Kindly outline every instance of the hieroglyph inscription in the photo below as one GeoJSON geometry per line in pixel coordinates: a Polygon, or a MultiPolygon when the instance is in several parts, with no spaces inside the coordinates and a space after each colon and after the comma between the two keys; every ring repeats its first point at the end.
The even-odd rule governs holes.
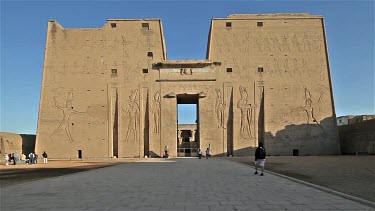
{"type": "Polygon", "coordinates": [[[222,94],[220,90],[221,89],[216,89],[216,99],[215,108],[216,116],[218,123],[218,128],[225,128],[224,121],[224,112],[226,105],[224,102],[222,94]]]}
{"type": "Polygon", "coordinates": [[[253,109],[256,106],[252,106],[248,101],[248,94],[245,87],[240,86],[239,88],[240,92],[241,98],[238,102],[237,106],[241,111],[240,131],[241,138],[248,139],[253,137],[251,129],[251,125],[253,124],[253,109]]]}
{"type": "Polygon", "coordinates": [[[63,116],[61,120],[60,121],[59,125],[54,131],[51,135],[49,139],[51,141],[53,141],[53,136],[62,129],[68,138],[70,142],[74,142],[70,132],[70,126],[72,123],[70,122],[70,118],[72,114],[83,114],[86,112],[82,112],[74,110],[74,108],[72,104],[73,94],[73,90],[71,89],[68,93],[65,103],[65,105],[63,106],[58,105],[57,100],[56,102],[56,97],[54,97],[54,101],[55,107],[56,107],[62,111],[63,116]]]}
{"type": "Polygon", "coordinates": [[[136,90],[133,90],[129,96],[129,102],[125,110],[123,108],[122,110],[125,116],[128,121],[127,131],[126,136],[124,141],[129,141],[129,136],[132,136],[134,141],[137,140],[137,128],[140,111],[139,105],[136,101],[138,92],[137,88],[136,90]]]}
{"type": "Polygon", "coordinates": [[[153,103],[152,113],[154,126],[153,129],[153,133],[159,133],[160,131],[160,114],[161,110],[160,106],[161,104],[160,100],[160,96],[159,92],[156,92],[154,96],[153,103]]]}

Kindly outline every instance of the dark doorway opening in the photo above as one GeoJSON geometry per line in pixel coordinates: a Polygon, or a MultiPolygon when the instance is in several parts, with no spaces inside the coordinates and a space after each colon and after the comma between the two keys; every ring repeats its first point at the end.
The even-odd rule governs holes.
{"type": "Polygon", "coordinates": [[[82,159],[82,150],[78,150],[78,158],[81,159],[82,159]]]}
{"type": "Polygon", "coordinates": [[[299,150],[297,149],[293,149],[293,156],[299,156],[299,150]]]}
{"type": "Polygon", "coordinates": [[[177,122],[177,157],[193,157],[198,156],[199,140],[199,94],[181,94],[177,96],[177,122]]]}

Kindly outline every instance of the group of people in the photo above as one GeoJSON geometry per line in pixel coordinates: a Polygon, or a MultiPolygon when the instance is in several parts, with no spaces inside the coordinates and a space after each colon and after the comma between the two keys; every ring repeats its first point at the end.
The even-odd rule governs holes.
{"type": "MultiPolygon", "coordinates": [[[[211,156],[210,151],[210,150],[208,147],[206,150],[206,159],[207,159],[211,156]]],[[[202,151],[199,147],[198,152],[198,156],[200,160],[202,157],[202,151]]]]}
{"type": "MultiPolygon", "coordinates": [[[[5,158],[4,156],[5,161],[5,165],[16,165],[20,164],[20,160],[22,165],[29,164],[37,164],[38,162],[38,156],[37,154],[32,152],[28,154],[28,160],[26,155],[22,153],[20,156],[17,151],[16,152],[9,154],[5,153],[5,158]]],[[[43,157],[43,163],[48,163],[48,159],[47,161],[48,156],[46,152],[44,151],[42,155],[43,157]]]]}

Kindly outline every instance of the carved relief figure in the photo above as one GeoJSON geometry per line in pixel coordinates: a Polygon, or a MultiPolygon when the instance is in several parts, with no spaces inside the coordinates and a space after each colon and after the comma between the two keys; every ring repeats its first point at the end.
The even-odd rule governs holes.
{"type": "Polygon", "coordinates": [[[318,39],[313,41],[315,42],[314,43],[315,49],[317,53],[321,53],[322,47],[322,43],[323,41],[321,35],[318,35],[318,39]]]}
{"type": "Polygon", "coordinates": [[[257,38],[259,37],[255,38],[255,44],[257,49],[258,49],[261,53],[263,49],[262,48],[262,43],[261,38],[257,38]]]}
{"type": "Polygon", "coordinates": [[[302,61],[302,68],[305,73],[306,71],[309,77],[311,76],[311,75],[310,71],[311,73],[311,71],[306,60],[303,58],[302,61]]]}
{"type": "Polygon", "coordinates": [[[281,43],[279,41],[277,36],[276,36],[273,38],[270,39],[272,40],[275,51],[276,51],[276,49],[281,52],[282,51],[281,47],[281,43]]]}
{"type": "Polygon", "coordinates": [[[152,109],[154,124],[154,128],[153,132],[155,133],[159,133],[160,131],[160,113],[161,109],[160,107],[161,103],[160,100],[160,96],[159,92],[156,92],[154,96],[153,109],[152,109]]]}
{"type": "Polygon", "coordinates": [[[274,59],[274,69],[275,73],[280,73],[281,71],[280,72],[281,69],[279,65],[278,61],[275,57],[274,59]]]}
{"type": "Polygon", "coordinates": [[[265,37],[263,41],[264,47],[265,50],[271,52],[271,45],[267,37],[265,37]]]}
{"type": "Polygon", "coordinates": [[[241,111],[241,112],[240,133],[241,137],[245,139],[252,138],[252,135],[251,126],[253,122],[252,119],[253,112],[252,114],[253,106],[249,103],[248,102],[248,95],[245,87],[240,86],[240,92],[241,98],[238,103],[237,106],[241,111]]]}
{"type": "Polygon", "coordinates": [[[138,103],[136,101],[138,91],[137,89],[132,91],[129,97],[129,103],[126,109],[124,110],[122,110],[125,116],[127,117],[128,121],[128,127],[125,139],[125,141],[128,141],[129,139],[129,135],[133,134],[133,140],[136,140],[137,134],[137,125],[140,111],[138,103]]]}
{"type": "Polygon", "coordinates": [[[294,49],[298,49],[299,52],[301,52],[301,49],[300,44],[296,35],[297,34],[294,34],[292,39],[293,47],[294,49]]]}
{"type": "Polygon", "coordinates": [[[297,58],[294,59],[293,68],[293,78],[295,74],[296,74],[300,75],[299,71],[299,67],[297,58]]]}
{"type": "Polygon", "coordinates": [[[284,71],[285,73],[290,75],[291,76],[292,76],[290,71],[289,70],[289,60],[287,59],[285,59],[284,66],[284,71]]]}
{"type": "Polygon", "coordinates": [[[215,106],[216,116],[219,124],[218,125],[219,128],[225,128],[224,121],[224,112],[226,105],[224,102],[223,97],[221,93],[220,89],[216,89],[216,101],[215,106]]]}
{"type": "Polygon", "coordinates": [[[56,97],[54,97],[54,102],[56,107],[62,111],[63,117],[61,120],[59,125],[54,131],[51,135],[49,139],[51,141],[53,141],[53,136],[61,129],[64,131],[68,138],[70,142],[74,142],[74,141],[70,133],[70,124],[71,126],[70,118],[72,114],[82,114],[86,113],[84,112],[77,111],[73,109],[72,101],[73,97],[73,93],[72,88],[68,93],[65,104],[66,105],[62,106],[58,105],[56,101],[56,97]]]}
{"type": "Polygon", "coordinates": [[[122,39],[122,45],[123,57],[127,57],[129,56],[128,53],[129,51],[128,46],[132,43],[126,39],[127,38],[122,35],[121,37],[122,39]]]}
{"type": "Polygon", "coordinates": [[[311,124],[309,124],[313,122],[316,124],[324,131],[325,131],[321,125],[319,123],[314,116],[314,111],[315,107],[319,105],[321,102],[324,92],[322,91],[321,90],[320,95],[318,100],[315,104],[313,101],[311,92],[306,88],[308,87],[304,87],[304,94],[305,104],[304,108],[306,112],[307,118],[307,134],[310,135],[311,133],[311,124]]]}
{"type": "Polygon", "coordinates": [[[304,49],[305,53],[307,51],[311,51],[311,44],[308,38],[308,35],[306,34],[305,33],[303,41],[304,49]]]}
{"type": "Polygon", "coordinates": [[[286,51],[290,52],[290,49],[288,39],[286,35],[284,33],[283,40],[283,44],[282,42],[283,48],[283,50],[286,51]]]}

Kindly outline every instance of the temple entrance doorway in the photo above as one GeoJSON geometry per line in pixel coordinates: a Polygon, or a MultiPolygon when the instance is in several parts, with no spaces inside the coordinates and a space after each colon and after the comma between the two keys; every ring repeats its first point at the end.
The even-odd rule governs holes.
{"type": "Polygon", "coordinates": [[[177,157],[194,157],[198,156],[197,152],[200,144],[199,143],[199,96],[196,94],[182,94],[177,96],[177,157]]]}

